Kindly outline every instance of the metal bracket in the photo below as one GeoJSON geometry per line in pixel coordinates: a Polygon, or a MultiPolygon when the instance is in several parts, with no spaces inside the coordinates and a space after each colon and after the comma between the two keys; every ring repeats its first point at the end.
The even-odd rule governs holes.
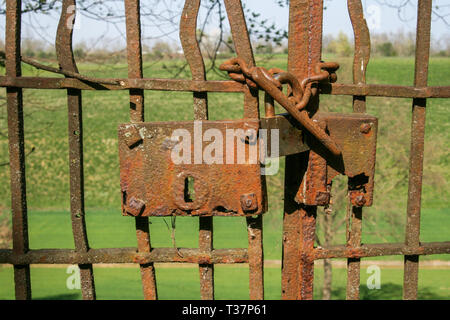
{"type": "Polygon", "coordinates": [[[333,178],[339,174],[346,175],[348,179],[349,198],[354,207],[372,206],[376,155],[376,145],[378,122],[377,118],[366,114],[343,114],[319,113],[313,120],[318,122],[336,143],[342,152],[339,156],[332,154],[311,136],[307,136],[307,142],[311,149],[309,157],[308,168],[296,197],[297,202],[309,205],[327,206],[330,201],[330,191],[333,178]]]}

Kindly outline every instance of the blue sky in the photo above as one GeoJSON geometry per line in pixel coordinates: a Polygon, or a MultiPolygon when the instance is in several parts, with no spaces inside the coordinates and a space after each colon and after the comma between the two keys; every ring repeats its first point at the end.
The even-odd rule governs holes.
{"type": "MultiPolygon", "coordinates": [[[[408,6],[402,13],[402,19],[407,21],[402,21],[399,17],[396,9],[391,8],[387,6],[381,6],[379,3],[384,1],[368,0],[363,0],[363,5],[371,33],[377,33],[390,32],[399,30],[415,32],[416,22],[417,1],[411,1],[415,6],[408,6]]],[[[345,0],[325,0],[326,9],[324,13],[324,34],[331,34],[336,35],[341,31],[349,35],[353,34],[350,21],[348,17],[347,5],[345,0]]],[[[287,27],[288,15],[288,9],[277,7],[272,0],[246,0],[248,6],[258,11],[271,20],[279,22],[279,26],[287,27]]],[[[450,28],[441,21],[434,19],[432,26],[432,35],[438,38],[444,35],[450,33],[450,28]]],[[[434,0],[432,5],[450,5],[450,0],[434,0]]],[[[390,0],[389,3],[401,3],[405,0],[390,0]]]]}
{"type": "MultiPolygon", "coordinates": [[[[378,2],[400,3],[404,0],[362,0],[371,33],[394,32],[400,30],[407,32],[415,32],[416,24],[416,0],[411,1],[414,5],[402,12],[405,22],[399,18],[397,10],[384,6],[380,6],[378,2]]],[[[125,25],[120,24],[115,27],[102,22],[95,21],[86,17],[80,17],[80,27],[75,30],[74,39],[75,43],[85,42],[89,45],[96,45],[113,44],[118,47],[123,46],[124,42],[123,34],[125,25]]],[[[337,35],[340,31],[352,36],[352,30],[345,0],[325,0],[326,9],[324,15],[324,34],[330,34],[337,35]]],[[[57,14],[49,16],[28,14],[23,20],[23,37],[28,38],[40,38],[48,41],[50,45],[54,40],[58,18],[57,14]]],[[[243,0],[247,7],[259,13],[264,17],[275,22],[279,28],[288,28],[288,8],[281,8],[275,4],[276,0],[243,0]]],[[[163,37],[177,43],[178,37],[177,30],[164,27],[159,28],[149,27],[144,29],[144,36],[158,37],[164,32],[169,31],[169,35],[163,37]]],[[[432,37],[437,40],[445,36],[449,37],[450,29],[444,22],[434,19],[432,26],[432,37]]],[[[434,5],[449,5],[450,0],[433,0],[434,5]]],[[[4,35],[4,15],[0,19],[0,33],[4,35]]],[[[147,42],[151,44],[152,39],[147,42]]]]}

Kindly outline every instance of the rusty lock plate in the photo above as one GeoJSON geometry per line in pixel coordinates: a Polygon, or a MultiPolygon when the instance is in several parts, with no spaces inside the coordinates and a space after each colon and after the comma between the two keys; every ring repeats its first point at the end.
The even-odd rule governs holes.
{"type": "Polygon", "coordinates": [[[122,195],[122,215],[139,216],[168,216],[172,215],[215,216],[241,216],[258,215],[265,211],[265,198],[262,185],[258,138],[259,120],[216,121],[157,122],[126,124],[119,125],[119,142],[120,176],[122,195]]]}
{"type": "Polygon", "coordinates": [[[348,183],[350,201],[355,206],[371,206],[373,202],[373,197],[378,119],[372,115],[354,113],[350,114],[328,113],[318,113],[314,118],[336,143],[341,150],[341,154],[337,156],[332,154],[311,136],[305,134],[306,142],[311,150],[309,163],[305,177],[295,199],[300,203],[308,205],[328,205],[330,197],[330,188],[333,178],[340,174],[345,175],[349,178],[348,183]]]}

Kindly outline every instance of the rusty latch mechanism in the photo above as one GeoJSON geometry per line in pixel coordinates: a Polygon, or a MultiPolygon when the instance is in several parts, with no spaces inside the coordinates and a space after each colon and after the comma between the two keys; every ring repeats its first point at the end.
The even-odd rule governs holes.
{"type": "Polygon", "coordinates": [[[289,115],[275,115],[272,109],[266,109],[266,118],[226,121],[201,121],[130,123],[119,125],[119,152],[123,215],[134,216],[167,216],[178,215],[201,216],[252,216],[264,213],[267,209],[267,203],[261,161],[263,156],[278,157],[309,151],[308,165],[295,200],[303,205],[324,206],[329,205],[332,179],[340,173],[349,177],[349,197],[354,206],[371,206],[373,197],[377,126],[377,118],[364,114],[349,114],[317,113],[312,118],[306,109],[310,98],[316,93],[311,84],[320,81],[336,81],[335,71],[339,66],[335,63],[321,63],[316,66],[316,75],[299,82],[293,75],[278,69],[267,70],[257,67],[248,69],[241,59],[233,59],[220,66],[234,79],[265,90],[266,96],[278,102],[288,111],[289,115]],[[277,131],[278,140],[267,139],[267,134],[261,134],[261,130],[268,132],[277,131]],[[282,85],[286,83],[290,84],[291,93],[288,97],[282,93],[282,85]],[[275,142],[277,153],[271,153],[275,142]]]}
{"type": "Polygon", "coordinates": [[[220,66],[221,70],[226,71],[233,80],[247,83],[249,86],[263,89],[266,93],[266,117],[274,117],[274,100],[288,111],[290,117],[295,119],[306,132],[307,143],[311,150],[309,156],[308,166],[295,200],[305,205],[327,206],[330,202],[331,183],[334,177],[340,174],[348,176],[349,197],[353,207],[372,206],[374,179],[377,126],[377,118],[364,114],[344,114],[318,113],[311,118],[306,109],[311,98],[318,90],[311,85],[318,82],[333,82],[337,81],[336,71],[340,65],[336,63],[319,62],[315,67],[315,75],[305,78],[301,82],[292,74],[276,68],[268,70],[262,67],[255,67],[249,68],[242,59],[234,58],[227,61],[220,66]],[[284,83],[289,84],[291,92],[289,96],[284,95],[281,88],[284,83]]]}
{"type": "Polygon", "coordinates": [[[373,196],[378,121],[376,117],[364,114],[345,114],[319,113],[314,119],[329,133],[331,138],[336,142],[341,151],[341,155],[334,155],[327,150],[313,139],[309,139],[308,143],[311,149],[309,156],[308,167],[296,197],[297,202],[307,205],[325,206],[330,203],[331,192],[331,185],[333,178],[340,174],[348,176],[348,195],[353,207],[372,206],[373,196]]]}

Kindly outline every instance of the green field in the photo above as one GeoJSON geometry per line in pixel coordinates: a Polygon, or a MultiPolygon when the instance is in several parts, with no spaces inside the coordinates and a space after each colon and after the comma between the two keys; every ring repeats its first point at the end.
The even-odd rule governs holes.
{"type": "MultiPolygon", "coordinates": [[[[26,158],[27,192],[31,248],[73,248],[69,207],[69,190],[66,94],[64,90],[25,90],[24,102],[26,150],[36,149],[26,158]]],[[[102,92],[84,92],[83,99],[86,217],[90,244],[92,248],[136,246],[134,220],[121,216],[117,142],[117,124],[129,121],[128,91],[102,92]]],[[[367,102],[368,113],[379,117],[379,128],[374,207],[364,210],[363,243],[375,243],[404,240],[406,213],[411,99],[375,98],[368,97],[367,102]]],[[[421,229],[421,242],[449,240],[450,217],[448,210],[450,192],[449,127],[449,99],[437,99],[428,101],[421,229]]],[[[265,217],[264,231],[265,259],[280,260],[281,246],[284,164],[281,160],[279,174],[268,177],[269,209],[265,217]]],[[[191,93],[157,92],[145,91],[146,117],[147,121],[189,120],[193,117],[191,93]]],[[[131,268],[96,268],[95,273],[99,298],[141,298],[139,271],[131,268]]],[[[157,273],[161,298],[199,298],[198,271],[194,268],[161,268],[157,273]],[[187,279],[181,283],[176,279],[187,279]]],[[[368,65],[368,83],[412,85],[414,74],[414,58],[375,58],[368,65]]],[[[65,290],[65,269],[34,267],[32,272],[34,298],[79,298],[79,292],[65,290]]],[[[245,298],[248,294],[247,284],[248,274],[246,267],[218,267],[216,272],[217,298],[222,299],[233,297],[245,298]],[[233,288],[226,280],[234,277],[233,288]]],[[[214,246],[218,248],[247,247],[247,236],[244,218],[214,218],[214,246]]],[[[450,298],[450,270],[425,269],[421,271],[421,298],[450,298]]],[[[242,94],[210,93],[209,97],[210,119],[236,119],[242,116],[242,94]]],[[[362,298],[401,298],[402,270],[384,268],[385,281],[382,290],[362,291],[362,298]]],[[[196,247],[198,243],[198,218],[177,218],[176,243],[180,247],[196,247]]],[[[92,76],[105,77],[127,77],[126,64],[98,65],[85,63],[78,66],[81,72],[92,76]]],[[[450,85],[450,58],[431,58],[429,85],[450,85]]],[[[153,247],[168,247],[172,245],[170,234],[162,218],[152,218],[150,227],[153,247]]],[[[10,197],[9,188],[9,166],[0,166],[0,213],[9,218],[10,197]]],[[[335,112],[351,112],[352,97],[321,96],[321,110],[335,112]]],[[[266,298],[280,298],[280,268],[271,267],[266,270],[266,298]]],[[[166,67],[182,62],[171,61],[145,64],[144,77],[169,77],[166,67]]],[[[0,281],[8,284],[0,287],[0,298],[12,298],[12,272],[10,268],[0,268],[0,281]]],[[[351,81],[351,58],[324,58],[329,61],[339,61],[342,67],[338,72],[339,82],[347,83],[351,81]]],[[[345,298],[345,269],[335,269],[334,298],[345,298]]],[[[269,60],[262,56],[258,56],[258,65],[286,68],[286,55],[279,55],[269,60]]],[[[0,134],[0,163],[8,162],[8,147],[6,139],[0,134]]],[[[4,133],[6,126],[6,108],[0,108],[0,133],[4,133]]],[[[46,76],[50,74],[24,66],[24,74],[46,76]]],[[[420,258],[450,260],[448,254],[420,258]]],[[[319,295],[321,271],[318,267],[316,291],[319,295]]],[[[340,234],[334,242],[345,243],[345,234],[340,234]]],[[[382,257],[383,260],[401,260],[403,257],[382,257]]],[[[209,79],[220,79],[216,74],[211,73],[209,79]]],[[[189,72],[181,77],[189,78],[189,72]]],[[[365,274],[362,269],[362,284],[365,274]]]]}

